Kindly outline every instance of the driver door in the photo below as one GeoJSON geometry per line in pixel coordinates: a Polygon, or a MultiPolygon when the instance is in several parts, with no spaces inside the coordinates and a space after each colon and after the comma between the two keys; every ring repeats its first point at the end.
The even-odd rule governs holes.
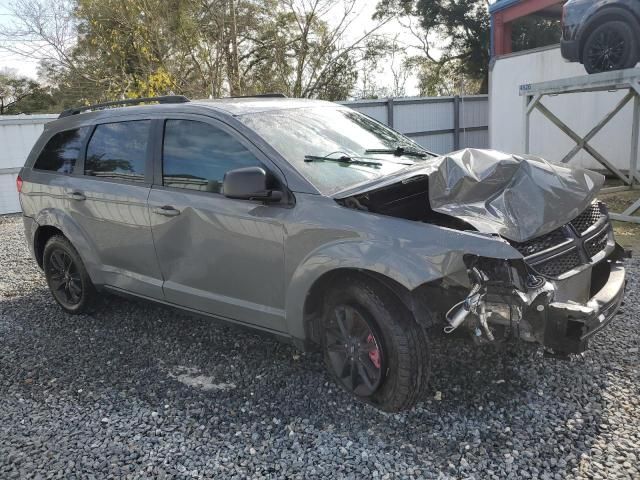
{"type": "Polygon", "coordinates": [[[161,130],[162,147],[157,155],[155,181],[148,199],[154,245],[164,280],[163,287],[165,299],[171,303],[273,331],[286,332],[284,316],[284,228],[280,219],[286,211],[286,207],[253,201],[229,199],[220,193],[225,172],[238,168],[257,165],[269,169],[261,153],[226,125],[205,117],[181,116],[158,121],[156,132],[161,130]]]}

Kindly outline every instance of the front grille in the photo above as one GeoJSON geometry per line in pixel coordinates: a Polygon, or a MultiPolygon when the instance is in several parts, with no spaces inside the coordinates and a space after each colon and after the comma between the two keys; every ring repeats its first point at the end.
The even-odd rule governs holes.
{"type": "Polygon", "coordinates": [[[606,212],[604,204],[602,202],[596,201],[588,207],[577,217],[570,223],[578,233],[582,234],[598,222],[602,218],[606,216],[606,212]]]}
{"type": "Polygon", "coordinates": [[[515,246],[523,256],[530,256],[557,246],[565,242],[570,238],[567,234],[565,227],[561,227],[549,233],[522,243],[515,244],[515,246]]]}
{"type": "Polygon", "coordinates": [[[596,201],[589,206],[570,223],[542,236],[523,242],[512,242],[513,246],[524,256],[526,261],[540,274],[550,277],[558,277],[586,263],[607,248],[610,229],[606,207],[602,202],[596,201]],[[594,228],[599,229],[599,233],[592,237],[594,228]],[[583,243],[583,237],[590,238],[583,243]],[[603,219],[608,221],[602,223],[603,219]]]}
{"type": "Polygon", "coordinates": [[[608,242],[609,234],[608,229],[603,232],[599,234],[595,237],[588,241],[584,244],[586,252],[590,258],[594,257],[599,253],[606,248],[608,242]]]}
{"type": "Polygon", "coordinates": [[[551,277],[557,277],[577,267],[582,263],[578,252],[575,248],[574,250],[564,253],[556,257],[533,266],[536,271],[543,275],[551,277]]]}

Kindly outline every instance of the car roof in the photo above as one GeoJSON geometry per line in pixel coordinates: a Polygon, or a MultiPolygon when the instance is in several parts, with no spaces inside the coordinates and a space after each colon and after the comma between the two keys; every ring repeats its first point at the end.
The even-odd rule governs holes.
{"type": "Polygon", "coordinates": [[[244,98],[229,98],[205,100],[195,100],[188,102],[191,104],[200,105],[223,111],[234,116],[253,113],[281,110],[315,107],[337,107],[335,103],[319,100],[270,97],[248,97],[244,98]]]}
{"type": "Polygon", "coordinates": [[[234,117],[246,114],[315,107],[346,108],[334,103],[326,101],[306,99],[295,99],[283,97],[240,97],[234,98],[191,100],[183,103],[163,103],[159,104],[112,107],[105,109],[90,110],[62,117],[46,124],[45,131],[59,131],[111,120],[119,117],[142,116],[146,114],[173,114],[196,113],[204,114],[215,113],[215,117],[230,116],[234,117]]]}

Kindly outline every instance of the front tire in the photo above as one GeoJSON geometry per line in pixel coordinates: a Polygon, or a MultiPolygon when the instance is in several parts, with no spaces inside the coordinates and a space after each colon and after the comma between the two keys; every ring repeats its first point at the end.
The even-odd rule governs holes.
{"type": "Polygon", "coordinates": [[[415,320],[409,311],[395,294],[376,282],[354,276],[341,279],[326,295],[322,323],[322,346],[327,367],[337,383],[356,397],[386,411],[394,412],[409,409],[423,396],[427,388],[430,371],[429,347],[425,331],[415,320]]]}
{"type": "Polygon", "coordinates": [[[78,253],[69,241],[64,236],[54,236],[46,242],[43,257],[43,267],[48,286],[55,300],[67,313],[78,314],[86,312],[93,303],[96,294],[94,286],[78,253]]]}
{"type": "Polygon", "coordinates": [[[585,69],[589,74],[635,67],[638,62],[639,50],[634,30],[628,23],[620,20],[615,20],[604,23],[591,32],[584,44],[582,59],[585,69]]]}

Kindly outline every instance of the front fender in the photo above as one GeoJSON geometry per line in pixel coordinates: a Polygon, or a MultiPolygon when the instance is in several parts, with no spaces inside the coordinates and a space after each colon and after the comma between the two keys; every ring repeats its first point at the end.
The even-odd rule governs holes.
{"type": "Polygon", "coordinates": [[[411,291],[426,283],[446,278],[454,283],[465,285],[469,282],[462,256],[468,253],[486,257],[509,259],[523,258],[519,252],[501,240],[483,235],[433,227],[439,230],[449,231],[447,242],[423,240],[417,243],[396,238],[388,238],[377,240],[359,238],[333,242],[319,247],[306,257],[296,268],[288,285],[286,299],[286,319],[289,332],[294,338],[305,339],[304,310],[306,298],[313,285],[324,275],[338,269],[353,269],[385,276],[411,291]]]}
{"type": "Polygon", "coordinates": [[[102,276],[101,264],[96,254],[97,250],[90,238],[81,226],[68,214],[58,209],[52,208],[48,208],[40,211],[33,220],[37,223],[36,229],[45,226],[50,226],[59,229],[72,244],[79,254],[92,281],[96,286],[104,283],[102,276]]]}

